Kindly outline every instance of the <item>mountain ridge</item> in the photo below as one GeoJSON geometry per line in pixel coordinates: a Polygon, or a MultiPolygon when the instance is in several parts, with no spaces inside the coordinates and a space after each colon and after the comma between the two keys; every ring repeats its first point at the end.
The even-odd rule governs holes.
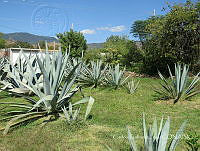
{"type": "Polygon", "coordinates": [[[53,41],[58,42],[58,41],[55,37],[41,36],[37,35],[24,32],[16,32],[14,33],[4,33],[3,38],[3,39],[8,40],[18,41],[27,42],[33,44],[35,44],[39,42],[40,41],[55,42],[53,41]]]}
{"type": "MultiPolygon", "coordinates": [[[[58,41],[55,37],[43,36],[33,34],[25,32],[16,32],[12,33],[4,33],[3,35],[3,39],[8,40],[14,41],[18,41],[27,42],[32,44],[36,44],[40,41],[55,42],[53,41],[58,42],[58,41]]],[[[103,43],[88,43],[87,46],[88,44],[88,49],[104,48],[103,47],[103,43]]]]}

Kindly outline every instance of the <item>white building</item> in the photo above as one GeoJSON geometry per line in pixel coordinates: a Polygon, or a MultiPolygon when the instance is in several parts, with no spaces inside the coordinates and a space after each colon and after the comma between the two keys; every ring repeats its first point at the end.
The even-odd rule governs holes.
{"type": "MultiPolygon", "coordinates": [[[[39,55],[47,53],[46,50],[42,49],[37,49],[21,48],[9,48],[5,49],[1,49],[0,52],[0,56],[3,56],[9,58],[7,59],[11,61],[11,63],[15,63],[20,54],[20,51],[24,51],[22,52],[27,56],[33,56],[37,54],[39,55]]],[[[58,52],[58,50],[49,50],[48,52],[51,54],[55,52],[58,52]]],[[[23,57],[22,55],[21,57],[23,57]]]]}

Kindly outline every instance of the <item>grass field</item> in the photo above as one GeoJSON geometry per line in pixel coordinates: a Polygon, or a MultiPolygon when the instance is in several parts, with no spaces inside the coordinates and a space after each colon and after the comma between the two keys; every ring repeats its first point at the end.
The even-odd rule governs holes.
{"type": "MultiPolygon", "coordinates": [[[[108,88],[99,88],[95,89],[85,88],[83,91],[86,96],[91,96],[95,98],[95,103],[92,109],[92,119],[85,124],[81,123],[71,126],[66,124],[65,120],[59,120],[49,123],[44,127],[40,127],[41,120],[15,129],[5,136],[0,133],[0,151],[102,151],[107,150],[106,146],[109,146],[114,151],[120,151],[129,150],[129,147],[127,137],[127,131],[126,126],[129,126],[133,135],[136,136],[136,140],[138,144],[143,144],[142,133],[142,114],[145,113],[147,123],[151,124],[155,116],[160,120],[162,116],[166,119],[169,115],[171,120],[171,125],[170,134],[174,134],[178,129],[184,120],[188,120],[187,126],[185,130],[185,135],[192,131],[200,132],[200,96],[196,96],[190,101],[180,102],[174,105],[172,103],[164,101],[155,101],[152,85],[156,85],[159,81],[158,79],[145,78],[141,78],[139,87],[135,94],[130,95],[123,89],[115,90],[108,88]]],[[[5,93],[0,93],[0,101],[22,101],[22,98],[14,98],[5,93]]],[[[181,141],[177,148],[178,151],[186,150],[185,137],[182,137],[181,141]]],[[[80,97],[80,94],[72,98],[77,101],[80,97]]],[[[4,123],[0,123],[0,127],[6,124],[4,123]]]]}

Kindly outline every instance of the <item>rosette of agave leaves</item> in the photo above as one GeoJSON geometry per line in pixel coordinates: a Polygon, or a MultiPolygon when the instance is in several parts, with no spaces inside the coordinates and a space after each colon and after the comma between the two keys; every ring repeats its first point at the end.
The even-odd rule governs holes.
{"type": "Polygon", "coordinates": [[[159,126],[157,123],[157,119],[155,118],[153,122],[153,125],[148,128],[147,128],[145,120],[145,115],[143,115],[143,130],[144,144],[139,150],[134,137],[131,133],[130,129],[128,127],[128,138],[130,146],[130,150],[133,151],[137,151],[141,150],[148,151],[175,151],[176,148],[182,136],[184,129],[186,125],[187,121],[183,122],[178,131],[177,131],[175,136],[169,144],[167,147],[169,134],[170,128],[170,120],[169,116],[164,125],[164,121],[162,117],[161,121],[159,126]]]}
{"type": "MultiPolygon", "coordinates": [[[[178,130],[175,135],[172,139],[170,143],[168,142],[169,138],[170,126],[170,120],[169,116],[164,124],[164,119],[162,118],[159,126],[156,118],[155,118],[152,125],[148,127],[146,125],[145,116],[143,113],[143,132],[144,144],[141,146],[137,145],[135,137],[132,135],[131,131],[128,126],[127,128],[128,132],[128,140],[130,147],[130,151],[175,151],[176,148],[183,134],[187,121],[184,121],[178,130]]],[[[108,146],[106,145],[107,150],[112,151],[112,149],[108,146]]]]}
{"type": "Polygon", "coordinates": [[[119,88],[119,87],[124,85],[129,77],[130,76],[125,77],[125,68],[122,70],[120,70],[120,67],[118,63],[117,65],[113,66],[109,66],[109,69],[107,73],[106,72],[106,77],[105,79],[108,85],[112,86],[116,89],[119,88]]]}
{"type": "Polygon", "coordinates": [[[15,62],[8,61],[6,62],[8,63],[4,64],[3,73],[0,80],[0,83],[4,85],[4,86],[0,91],[3,90],[5,90],[14,94],[14,93],[25,94],[31,93],[33,91],[31,91],[18,81],[28,84],[28,81],[21,75],[23,74],[32,81],[32,84],[36,84],[34,83],[36,82],[31,71],[30,67],[31,65],[32,71],[33,69],[37,77],[37,82],[41,83],[42,81],[42,76],[41,76],[39,68],[36,62],[36,56],[34,55],[29,55],[28,57],[23,55],[23,51],[22,50],[19,52],[19,56],[15,62]],[[27,60],[29,60],[29,66],[27,61],[27,60]]]}
{"type": "Polygon", "coordinates": [[[175,64],[175,74],[173,75],[169,67],[170,66],[168,66],[170,77],[170,79],[166,79],[159,71],[158,74],[159,74],[161,81],[160,86],[161,86],[160,88],[156,88],[155,91],[159,96],[160,99],[164,100],[168,99],[166,100],[172,99],[174,102],[175,103],[181,100],[186,100],[192,97],[193,96],[197,95],[200,91],[198,87],[199,86],[198,82],[200,78],[199,75],[200,73],[199,73],[195,76],[190,78],[189,75],[189,66],[184,64],[184,65],[179,64],[175,64]]]}
{"type": "Polygon", "coordinates": [[[81,85],[90,86],[93,88],[97,88],[97,86],[101,85],[101,83],[102,85],[105,79],[105,76],[108,66],[107,64],[102,64],[104,63],[100,60],[96,60],[98,61],[92,61],[88,64],[83,64],[80,76],[79,75],[78,81],[81,85]]]}
{"type": "Polygon", "coordinates": [[[1,111],[4,118],[1,119],[1,121],[8,121],[7,125],[1,129],[5,135],[7,134],[10,128],[21,124],[40,119],[43,119],[44,123],[50,121],[53,119],[55,120],[62,116],[63,110],[66,116],[66,111],[74,109],[84,103],[88,103],[88,106],[87,106],[84,120],[86,120],[89,114],[94,101],[93,97],[85,97],[77,102],[71,102],[71,98],[79,91],[80,86],[75,83],[77,77],[79,73],[78,72],[80,69],[81,63],[79,63],[69,71],[67,77],[64,78],[66,66],[69,59],[69,52],[67,52],[63,55],[60,47],[60,51],[51,53],[46,50],[46,53],[40,53],[36,55],[36,63],[38,66],[42,76],[42,81],[40,84],[40,79],[38,79],[35,71],[28,57],[23,53],[23,55],[30,69],[29,71],[31,74],[31,79],[29,74],[24,73],[17,67],[13,66],[15,70],[24,78],[26,82],[18,79],[15,80],[26,88],[33,92],[39,99],[39,100],[34,99],[30,97],[19,94],[26,99],[24,101],[19,103],[17,102],[0,102],[1,105],[6,105],[6,107],[1,111]],[[10,107],[12,109],[5,110],[10,107]]]}

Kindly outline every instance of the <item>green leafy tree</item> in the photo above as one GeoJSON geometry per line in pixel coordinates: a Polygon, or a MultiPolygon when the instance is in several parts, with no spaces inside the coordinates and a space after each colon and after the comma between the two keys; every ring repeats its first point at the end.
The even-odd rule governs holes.
{"type": "Polygon", "coordinates": [[[16,41],[14,45],[11,47],[15,47],[26,48],[34,48],[32,44],[28,43],[29,42],[16,41]]]}
{"type": "Polygon", "coordinates": [[[3,37],[3,33],[0,33],[0,49],[5,48],[6,41],[5,43],[5,40],[1,37],[3,37]]]}
{"type": "Polygon", "coordinates": [[[130,40],[127,36],[121,36],[113,35],[109,37],[104,44],[103,52],[104,56],[105,63],[106,62],[112,64],[120,64],[125,65],[129,67],[133,65],[134,63],[138,62],[142,59],[142,55],[140,50],[137,47],[134,41],[130,40]]]}
{"type": "Polygon", "coordinates": [[[63,34],[61,33],[57,34],[58,39],[62,46],[63,50],[64,53],[69,47],[70,45],[70,53],[72,57],[80,57],[82,56],[82,52],[84,53],[87,48],[87,42],[83,34],[79,32],[73,31],[75,30],[70,29],[70,31],[68,32],[64,32],[63,34]]]}
{"type": "Polygon", "coordinates": [[[101,54],[102,50],[97,48],[95,49],[86,50],[84,57],[84,60],[87,62],[91,61],[102,60],[103,55],[102,52],[101,54]]]}
{"type": "Polygon", "coordinates": [[[141,49],[138,49],[138,48],[134,41],[129,40],[128,42],[127,40],[126,47],[127,51],[123,56],[123,65],[126,65],[128,67],[134,66],[135,63],[138,63],[142,61],[143,57],[143,53],[141,49]]]}
{"type": "Polygon", "coordinates": [[[164,73],[167,73],[167,69],[166,64],[172,65],[177,62],[188,64],[190,64],[193,69],[195,63],[199,61],[200,51],[200,36],[199,38],[200,26],[199,21],[200,11],[199,2],[193,3],[190,0],[185,3],[178,4],[171,6],[170,4],[168,7],[169,11],[165,14],[167,15],[151,17],[145,21],[147,23],[143,29],[148,35],[145,40],[143,47],[145,56],[143,62],[144,62],[143,71],[144,71],[150,74],[157,74],[157,68],[164,73]]]}
{"type": "Polygon", "coordinates": [[[136,21],[132,24],[130,33],[136,38],[139,38],[140,42],[141,42],[143,43],[147,37],[148,35],[148,33],[145,28],[146,28],[147,23],[148,25],[148,20],[138,20],[136,21]]]}

